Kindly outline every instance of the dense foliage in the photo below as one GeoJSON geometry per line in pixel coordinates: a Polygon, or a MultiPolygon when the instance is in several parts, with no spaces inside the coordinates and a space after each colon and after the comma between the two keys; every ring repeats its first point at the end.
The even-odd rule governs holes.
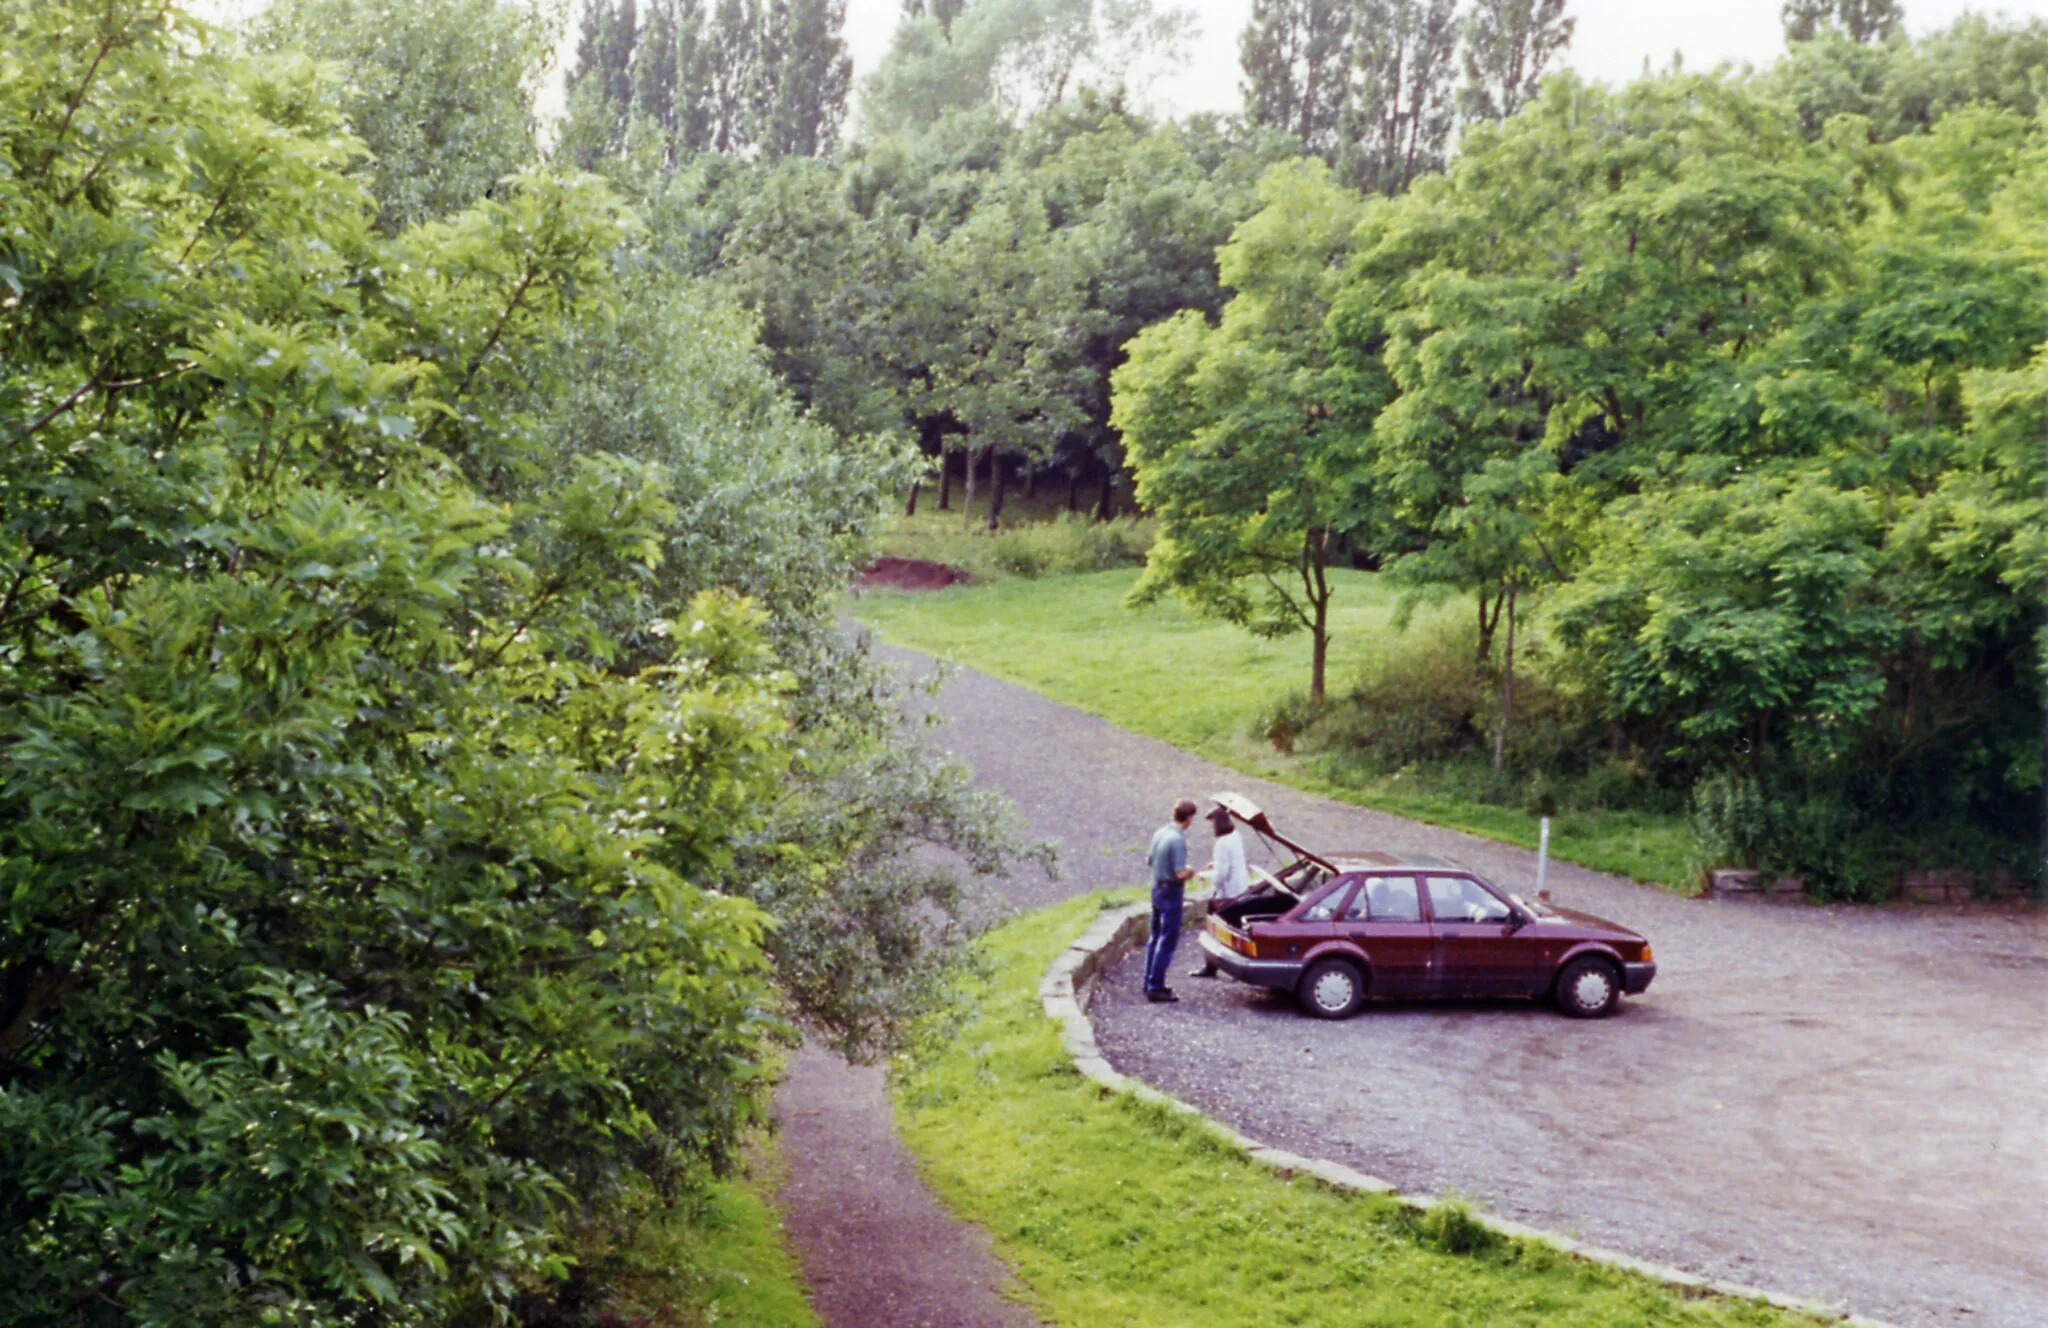
{"type": "MultiPolygon", "coordinates": [[[[1146,331],[1117,380],[1142,495],[1159,504],[1163,532],[1150,575],[1230,607],[1206,581],[1283,521],[1320,540],[1345,538],[1420,594],[1463,592],[1478,604],[1477,651],[1498,691],[1469,733],[1502,763],[1514,722],[1517,629],[1532,617],[1543,638],[1546,696],[1563,687],[1599,736],[1547,754],[1554,764],[1618,757],[1650,784],[1697,786],[1707,850],[1797,872],[1827,892],[1875,891],[1914,861],[2025,865],[2042,783],[2042,607],[2048,588],[2048,452],[2041,345],[2048,307],[2038,210],[2048,158],[2034,121],[1995,103],[1948,109],[1921,132],[1836,113],[1816,131],[1788,79],[1854,44],[1839,36],[1762,76],[1670,74],[1612,92],[1561,76],[1515,118],[1470,129],[1449,169],[1384,202],[1355,201],[1357,228],[1334,242],[1327,227],[1340,187],[1274,172],[1265,205],[1223,252],[1233,296],[1216,328],[1186,317],[1146,331]],[[1311,485],[1324,505],[1305,521],[1293,472],[1261,457],[1268,428],[1287,439],[1294,464],[1351,456],[1311,485]],[[1254,357],[1239,331],[1320,300],[1329,316],[1254,357]]],[[[1975,26],[1886,53],[1894,67],[1928,68],[1934,53],[1980,36],[1987,52],[2012,50],[2013,34],[1975,26]]]]}
{"type": "Polygon", "coordinates": [[[366,147],[370,188],[386,231],[439,218],[481,199],[496,181],[532,163],[536,154],[532,106],[554,38],[546,12],[533,0],[450,0],[428,5],[406,0],[275,0],[258,15],[251,34],[255,45],[267,51],[293,51],[336,62],[347,74],[336,91],[348,126],[366,147]]]}
{"type": "MultiPolygon", "coordinates": [[[[743,314],[665,270],[643,224],[599,178],[529,167],[477,192],[472,172],[497,149],[407,157],[413,142],[464,143],[474,104],[422,98],[422,138],[399,134],[372,160],[346,119],[353,89],[422,28],[368,41],[375,5],[328,29],[327,64],[288,52],[240,58],[158,0],[7,1],[0,15],[0,1029],[0,1322],[201,1325],[573,1321],[602,1312],[623,1230],[724,1161],[756,1107],[766,1047],[792,1011],[855,1052],[896,1046],[958,947],[961,888],[916,851],[936,843],[996,870],[1011,852],[989,804],[897,728],[889,690],[834,632],[829,610],[907,461],[887,440],[836,437],[784,398],[743,314]]],[[[308,0],[278,17],[356,13],[308,0]]],[[[516,70],[523,55],[490,47],[485,66],[516,70]]]]}
{"type": "Polygon", "coordinates": [[[870,139],[833,162],[794,158],[746,162],[719,155],[666,172],[626,152],[605,167],[622,188],[643,200],[655,245],[674,272],[704,277],[756,314],[775,369],[813,418],[846,436],[880,432],[914,441],[941,472],[940,505],[951,507],[954,480],[995,487],[985,513],[993,526],[1010,483],[1065,480],[1070,508],[1079,506],[1084,485],[1098,514],[1108,516],[1123,491],[1122,442],[1109,423],[1109,378],[1130,335],[1176,310],[1220,308],[1214,251],[1254,208],[1257,174],[1285,151],[1281,141],[1209,124],[1155,125],[1111,99],[1085,94],[1019,128],[988,108],[948,116],[924,134],[870,139]]]}

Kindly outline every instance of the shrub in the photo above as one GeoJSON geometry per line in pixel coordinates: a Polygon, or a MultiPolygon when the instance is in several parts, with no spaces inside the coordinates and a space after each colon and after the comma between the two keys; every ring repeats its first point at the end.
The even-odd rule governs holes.
{"type": "Polygon", "coordinates": [[[1252,726],[1252,735],[1270,742],[1278,752],[1289,753],[1317,718],[1321,708],[1303,691],[1292,691],[1255,713],[1252,726]]]}
{"type": "Polygon", "coordinates": [[[1911,850],[1880,810],[1860,803],[1848,780],[1782,767],[1753,775],[1718,770],[1698,781],[1692,796],[1695,845],[1705,865],[1737,864],[1775,875],[1800,877],[1807,894],[1819,899],[1876,900],[1889,893],[1892,875],[1907,861],[1911,850]]]}
{"type": "Polygon", "coordinates": [[[1000,572],[1029,578],[1041,575],[1053,566],[1054,552],[1048,541],[1037,534],[1039,527],[1024,527],[1001,532],[988,540],[984,557],[987,563],[1000,572]]]}
{"type": "MultiPolygon", "coordinates": [[[[1350,689],[1326,705],[1306,734],[1307,746],[1393,767],[1489,755],[1499,720],[1499,677],[1495,664],[1478,659],[1476,626],[1462,619],[1440,622],[1395,639],[1373,667],[1350,689]]],[[[1506,765],[1515,771],[1573,772],[1587,768],[1599,741],[1597,717],[1589,703],[1549,680],[1546,655],[1539,640],[1520,644],[1506,765]]]]}
{"type": "Polygon", "coordinates": [[[1142,563],[1153,540],[1153,523],[1133,518],[1103,522],[1078,514],[1065,513],[1048,522],[1025,524],[1006,529],[986,541],[984,559],[998,572],[1028,577],[1043,575],[1093,572],[1142,563]]]}
{"type": "Polygon", "coordinates": [[[961,524],[954,514],[928,513],[899,521],[879,543],[882,552],[948,564],[966,570],[981,579],[1003,576],[1027,577],[1094,572],[1142,564],[1154,538],[1155,523],[1138,517],[1102,522],[1080,514],[1063,513],[1050,520],[1026,522],[1004,528],[993,536],[961,524]]]}

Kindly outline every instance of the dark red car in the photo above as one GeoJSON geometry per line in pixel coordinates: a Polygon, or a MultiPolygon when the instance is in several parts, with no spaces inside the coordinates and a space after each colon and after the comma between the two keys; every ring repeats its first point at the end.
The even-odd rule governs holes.
{"type": "Polygon", "coordinates": [[[1409,998],[1506,996],[1553,997],[1564,1014],[1592,1019],[1613,1013],[1622,995],[1645,992],[1657,972],[1647,939],[1610,921],[1506,893],[1454,861],[1427,855],[1352,852],[1323,855],[1281,837],[1261,810],[1236,794],[1222,793],[1214,799],[1240,823],[1296,856],[1277,872],[1254,871],[1252,891],[1215,909],[1198,941],[1215,966],[1249,984],[1293,992],[1312,1014],[1338,1020],[1356,1013],[1368,997],[1409,998]]]}

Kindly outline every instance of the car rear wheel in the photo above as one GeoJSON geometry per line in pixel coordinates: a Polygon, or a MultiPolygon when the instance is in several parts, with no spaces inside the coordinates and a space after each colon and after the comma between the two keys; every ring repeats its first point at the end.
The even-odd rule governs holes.
{"type": "Polygon", "coordinates": [[[1312,964],[1303,975],[1298,990],[1299,997],[1310,1013],[1325,1019],[1344,1019],[1356,1013],[1363,1003],[1366,985],[1363,973],[1356,964],[1340,958],[1327,958],[1312,964]]]}
{"type": "Polygon", "coordinates": [[[1617,1008],[1621,994],[1621,977],[1614,965],[1600,958],[1587,956],[1570,961],[1559,974],[1555,987],[1555,997],[1560,1010],[1568,1016],[1587,1019],[1607,1017],[1617,1008]]]}

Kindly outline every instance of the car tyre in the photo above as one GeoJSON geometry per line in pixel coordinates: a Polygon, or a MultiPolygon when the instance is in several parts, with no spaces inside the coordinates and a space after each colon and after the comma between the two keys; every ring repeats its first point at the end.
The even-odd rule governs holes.
{"type": "Polygon", "coordinates": [[[1618,1006],[1622,991],[1621,975],[1614,964],[1599,957],[1583,956],[1571,961],[1560,971],[1554,987],[1554,996],[1559,1009],[1570,1017],[1585,1019],[1603,1018],[1612,1014],[1618,1006]]]}
{"type": "Polygon", "coordinates": [[[1358,965],[1343,958],[1325,958],[1310,965],[1300,981],[1297,991],[1299,999],[1308,1011],[1320,1018],[1339,1020],[1350,1017],[1362,1007],[1366,992],[1366,979],[1358,965]]]}

